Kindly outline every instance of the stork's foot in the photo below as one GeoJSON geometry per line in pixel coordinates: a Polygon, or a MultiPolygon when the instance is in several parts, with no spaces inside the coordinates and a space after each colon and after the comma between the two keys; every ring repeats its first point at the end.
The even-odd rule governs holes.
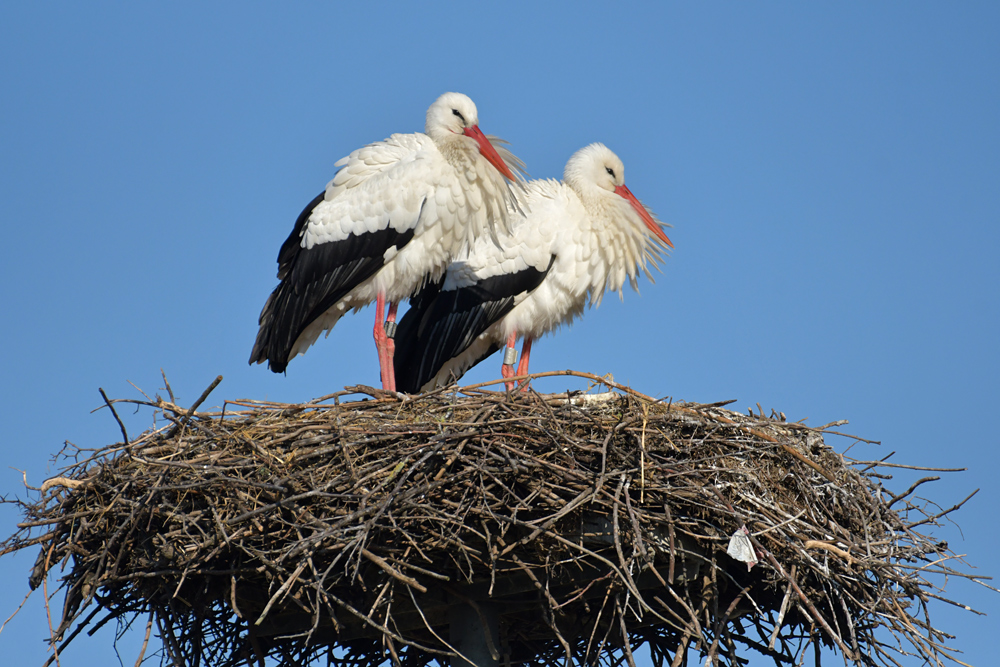
{"type": "Polygon", "coordinates": [[[382,332],[376,331],[375,340],[378,353],[380,369],[380,374],[383,390],[395,392],[394,362],[393,362],[395,347],[394,341],[382,332]]]}
{"type": "MultiPolygon", "coordinates": [[[[522,347],[521,357],[516,372],[517,376],[524,376],[529,374],[529,360],[532,342],[532,338],[530,336],[525,338],[522,347]]],[[[528,381],[524,380],[521,390],[526,392],[528,388],[528,381]]]]}
{"type": "Polygon", "coordinates": [[[381,292],[377,295],[376,304],[376,314],[373,335],[378,354],[382,386],[383,390],[395,392],[395,383],[393,362],[394,350],[394,342],[392,338],[396,327],[395,322],[396,304],[390,304],[388,328],[383,324],[383,317],[385,305],[385,296],[381,292]]]}
{"type": "Polygon", "coordinates": [[[397,329],[396,318],[398,302],[392,302],[389,306],[387,318],[383,326],[383,339],[381,356],[383,387],[386,391],[396,392],[396,387],[394,371],[394,356],[395,348],[394,337],[397,329]]]}
{"type": "Polygon", "coordinates": [[[395,344],[393,338],[387,338],[385,345],[385,369],[383,373],[383,389],[396,393],[396,387],[394,371],[394,358],[395,344]]]}
{"type": "MultiPolygon", "coordinates": [[[[501,368],[501,373],[503,378],[510,378],[515,376],[515,372],[512,364],[508,364],[504,363],[501,368]]],[[[505,384],[507,391],[513,391],[515,388],[515,382],[507,382],[505,384]]]]}
{"type": "MultiPolygon", "coordinates": [[[[514,345],[515,339],[513,333],[508,345],[504,350],[504,358],[501,369],[501,374],[503,378],[510,378],[515,376],[514,366],[513,365],[517,357],[514,345]]],[[[510,382],[505,383],[507,391],[513,391],[516,383],[510,382]]]]}

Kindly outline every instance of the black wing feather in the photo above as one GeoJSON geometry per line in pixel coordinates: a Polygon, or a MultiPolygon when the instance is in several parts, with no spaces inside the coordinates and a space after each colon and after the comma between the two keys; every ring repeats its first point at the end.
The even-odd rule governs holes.
{"type": "Polygon", "coordinates": [[[297,219],[293,232],[283,244],[278,257],[280,282],[266,302],[259,319],[260,328],[250,358],[250,364],[267,361],[269,369],[277,373],[285,371],[294,342],[309,325],[361,283],[371,277],[384,266],[384,253],[391,247],[403,248],[414,236],[415,226],[401,232],[389,226],[380,230],[353,235],[341,241],[315,244],[309,249],[301,247],[301,234],[313,210],[325,197],[321,194],[313,200],[297,219]]]}
{"type": "Polygon", "coordinates": [[[311,201],[302,211],[296,220],[292,231],[280,248],[277,261],[279,266],[277,278],[282,281],[299,250],[302,233],[313,211],[325,198],[325,189],[311,201]]]}
{"type": "MultiPolygon", "coordinates": [[[[545,271],[531,267],[513,274],[498,275],[460,289],[441,291],[440,284],[430,289],[431,295],[411,300],[411,307],[400,320],[397,330],[394,363],[397,390],[414,394],[435,376],[446,363],[469,347],[478,336],[512,310],[518,295],[536,289],[545,278],[555,259],[553,254],[545,271]]],[[[469,366],[474,366],[498,349],[494,348],[469,366]]]]}

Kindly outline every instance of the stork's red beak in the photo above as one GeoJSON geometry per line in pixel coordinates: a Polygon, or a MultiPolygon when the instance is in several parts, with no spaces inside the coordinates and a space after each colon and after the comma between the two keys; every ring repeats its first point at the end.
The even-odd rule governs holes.
{"type": "Polygon", "coordinates": [[[481,130],[477,126],[466,127],[464,131],[465,135],[473,138],[478,142],[481,154],[506,178],[511,181],[515,180],[514,175],[481,130]]]}
{"type": "Polygon", "coordinates": [[[630,191],[624,184],[615,188],[615,193],[627,200],[639,215],[652,233],[665,244],[673,249],[673,244],[663,231],[660,225],[654,220],[652,216],[630,191]]]}

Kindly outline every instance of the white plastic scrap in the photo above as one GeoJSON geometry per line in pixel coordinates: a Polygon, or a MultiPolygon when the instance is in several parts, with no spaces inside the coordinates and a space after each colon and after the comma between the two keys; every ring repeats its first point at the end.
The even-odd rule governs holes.
{"type": "Polygon", "coordinates": [[[758,562],[757,555],[749,537],[750,533],[744,524],[732,534],[727,551],[728,555],[737,560],[746,563],[749,572],[758,562]]]}

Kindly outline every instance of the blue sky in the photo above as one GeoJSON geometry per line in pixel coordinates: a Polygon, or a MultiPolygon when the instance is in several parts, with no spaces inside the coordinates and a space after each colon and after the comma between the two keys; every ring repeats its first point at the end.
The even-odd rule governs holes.
{"type": "MultiPolygon", "coordinates": [[[[550,3],[497,3],[351,3],[4,3],[0,8],[0,184],[3,380],[0,494],[23,495],[21,471],[36,485],[55,471],[49,460],[65,440],[95,448],[121,438],[96,389],[121,398],[160,391],[162,367],[182,403],[191,403],[218,373],[226,377],[209,402],[241,397],[298,402],[356,383],[378,384],[371,309],[343,321],[281,377],[247,363],[261,306],[275,283],[275,256],[300,210],[333,177],[335,161],[353,149],[394,132],[421,131],[426,107],[443,91],[465,92],[478,104],[482,130],[506,138],[534,177],[560,177],[567,157],[591,141],[607,143],[625,162],[627,186],[667,223],[676,248],[656,283],[611,299],[570,328],[535,343],[531,366],[537,371],[570,368],[613,376],[645,393],[704,402],[735,398],[740,411],[758,402],[814,425],[849,418],[847,431],[883,442],[852,453],[917,465],[969,468],[924,488],[924,495],[947,507],[979,487],[980,492],[939,535],[985,575],[1000,575],[997,407],[1000,369],[1000,5],[984,3],[550,3]]],[[[937,603],[931,612],[973,665],[993,664],[1000,595],[953,580],[946,593],[990,615],[983,618],[937,603]]],[[[0,635],[0,650],[9,664],[41,664],[47,623],[38,593],[0,635]]],[[[0,559],[0,617],[11,614],[25,595],[33,553],[0,559]]],[[[114,665],[110,630],[73,646],[65,664],[114,665]]],[[[470,383],[498,376],[498,357],[469,373],[470,383]]],[[[140,639],[130,633],[120,643],[123,661],[131,665],[140,639]]],[[[132,433],[151,425],[148,413],[126,418],[132,433]]],[[[0,523],[8,534],[19,516],[4,505],[0,523]]],[[[902,473],[887,484],[899,492],[917,476],[902,473]]],[[[557,391],[570,383],[553,379],[537,388],[557,391]]]]}

